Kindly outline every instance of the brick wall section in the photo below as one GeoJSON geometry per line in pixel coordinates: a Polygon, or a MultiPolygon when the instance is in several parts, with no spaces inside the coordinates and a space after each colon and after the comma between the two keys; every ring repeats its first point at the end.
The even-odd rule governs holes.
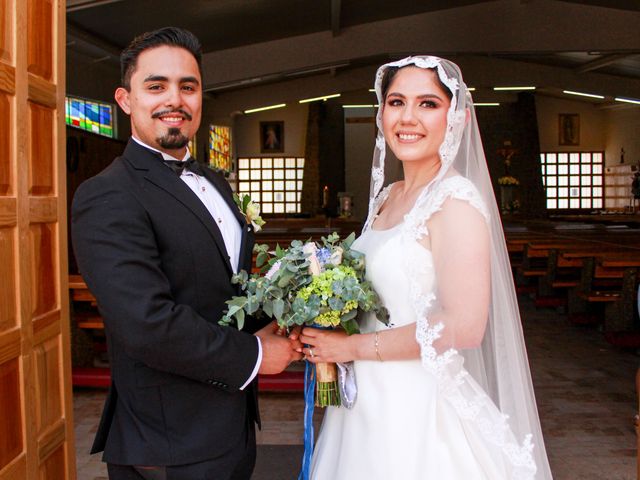
{"type": "Polygon", "coordinates": [[[305,150],[305,159],[304,180],[301,205],[302,212],[313,214],[324,213],[334,217],[337,213],[338,203],[337,194],[345,189],[344,120],[343,109],[339,103],[327,102],[314,102],[309,104],[305,150]],[[324,185],[329,187],[329,202],[326,210],[322,210],[323,192],[324,185]]]}
{"type": "Polygon", "coordinates": [[[326,211],[329,216],[337,216],[339,207],[338,192],[345,191],[345,156],[344,133],[344,110],[341,105],[336,102],[329,102],[320,103],[319,128],[320,188],[326,185],[329,189],[328,205],[326,211]]]}
{"type": "Polygon", "coordinates": [[[319,143],[319,119],[320,113],[319,104],[314,102],[309,104],[305,148],[305,161],[303,187],[301,203],[301,212],[314,215],[319,211],[321,204],[320,176],[319,143]]]}

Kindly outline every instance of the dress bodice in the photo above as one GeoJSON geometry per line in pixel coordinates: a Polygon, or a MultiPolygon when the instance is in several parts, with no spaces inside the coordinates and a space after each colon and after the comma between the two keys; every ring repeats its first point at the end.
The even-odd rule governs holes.
{"type": "MultiPolygon", "coordinates": [[[[415,273],[420,277],[415,278],[426,292],[433,292],[435,288],[435,274],[431,252],[415,241],[407,242],[402,235],[402,223],[389,229],[383,230],[368,229],[354,243],[353,248],[365,254],[366,262],[366,277],[371,283],[389,312],[391,320],[390,327],[397,327],[416,322],[417,318],[414,310],[411,306],[411,284],[406,267],[408,261],[418,266],[415,273]]],[[[373,316],[369,316],[361,321],[361,329],[363,333],[379,330],[385,327],[373,316]]]]}

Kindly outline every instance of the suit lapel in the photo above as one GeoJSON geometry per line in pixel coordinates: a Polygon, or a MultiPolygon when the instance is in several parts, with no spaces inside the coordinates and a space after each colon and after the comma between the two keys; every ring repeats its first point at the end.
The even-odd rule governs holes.
{"type": "Polygon", "coordinates": [[[202,202],[186,184],[177,177],[175,173],[164,165],[161,155],[151,151],[139,145],[131,139],[125,150],[124,155],[137,170],[147,170],[144,174],[146,179],[171,195],[188,208],[203,225],[211,235],[231,275],[233,271],[222,235],[213,218],[202,202]]]}
{"type": "Polygon", "coordinates": [[[251,245],[253,236],[253,226],[247,223],[244,215],[236,204],[233,199],[233,194],[229,185],[225,179],[219,174],[214,172],[208,168],[205,168],[205,176],[219,192],[239,222],[241,229],[241,243],[239,253],[240,264],[237,269],[247,269],[250,274],[251,264],[247,265],[246,257],[253,252],[246,252],[247,248],[251,245]]]}

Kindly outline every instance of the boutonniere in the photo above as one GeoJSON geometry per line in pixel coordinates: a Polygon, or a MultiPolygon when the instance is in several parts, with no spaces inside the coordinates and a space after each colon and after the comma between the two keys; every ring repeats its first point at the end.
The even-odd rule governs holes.
{"type": "Polygon", "coordinates": [[[257,203],[252,201],[250,195],[245,193],[239,195],[234,192],[233,198],[240,211],[244,216],[248,224],[251,224],[256,232],[260,231],[262,227],[266,222],[260,217],[260,205],[257,203]]]}

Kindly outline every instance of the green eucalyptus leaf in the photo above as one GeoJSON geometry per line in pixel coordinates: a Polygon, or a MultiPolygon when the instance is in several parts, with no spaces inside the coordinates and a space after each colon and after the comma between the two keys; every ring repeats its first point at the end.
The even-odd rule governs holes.
{"type": "Polygon", "coordinates": [[[356,320],[354,319],[350,319],[345,321],[341,319],[341,324],[347,334],[350,335],[361,332],[360,331],[359,326],[356,320]]]}
{"type": "Polygon", "coordinates": [[[279,288],[284,288],[287,286],[294,276],[295,275],[291,272],[287,270],[281,270],[280,278],[279,279],[277,284],[279,288]]]}
{"type": "Polygon", "coordinates": [[[227,315],[230,317],[234,316],[239,311],[243,310],[244,309],[240,306],[234,305],[235,306],[230,306],[227,312],[227,315]]]}
{"type": "Polygon", "coordinates": [[[280,320],[283,317],[285,302],[280,298],[273,300],[273,313],[276,318],[276,319],[280,320]]]}
{"type": "Polygon", "coordinates": [[[227,304],[231,306],[237,306],[241,308],[243,308],[247,301],[247,297],[243,296],[235,296],[230,300],[226,301],[227,304]]]}
{"type": "Polygon", "coordinates": [[[275,285],[271,284],[266,290],[267,294],[274,298],[281,298],[283,297],[283,293],[282,289],[275,285]]]}
{"type": "Polygon", "coordinates": [[[259,307],[259,303],[256,296],[250,296],[248,300],[247,304],[245,308],[247,313],[251,315],[257,312],[257,311],[259,307]]]}
{"type": "Polygon", "coordinates": [[[376,316],[380,322],[381,321],[383,324],[388,325],[389,323],[389,314],[388,310],[384,307],[382,307],[376,312],[376,316]]]}
{"type": "Polygon", "coordinates": [[[256,257],[256,265],[257,267],[261,267],[266,264],[266,263],[268,259],[268,254],[263,251],[259,251],[256,257]]]}
{"type": "Polygon", "coordinates": [[[357,309],[353,309],[341,316],[341,321],[343,322],[351,320],[356,318],[358,312],[357,309]]]}
{"type": "Polygon", "coordinates": [[[342,246],[345,251],[350,249],[356,237],[355,232],[351,232],[342,242],[342,246]]]}
{"type": "Polygon", "coordinates": [[[245,314],[244,310],[240,309],[236,314],[237,326],[238,330],[242,330],[244,325],[245,318],[245,314]]]}
{"type": "Polygon", "coordinates": [[[334,281],[331,286],[332,290],[332,292],[336,295],[341,295],[344,289],[344,285],[343,282],[338,281],[334,281]]]}
{"type": "Polygon", "coordinates": [[[273,301],[271,300],[265,300],[263,304],[263,310],[266,315],[270,318],[273,318],[273,313],[274,315],[273,308],[273,301]]]}
{"type": "Polygon", "coordinates": [[[332,297],[328,299],[328,304],[331,309],[332,310],[336,311],[340,311],[344,308],[345,304],[339,297],[332,297]]]}
{"type": "Polygon", "coordinates": [[[253,247],[253,253],[266,252],[264,253],[268,252],[269,248],[270,247],[266,244],[259,244],[255,243],[253,247]]]}

